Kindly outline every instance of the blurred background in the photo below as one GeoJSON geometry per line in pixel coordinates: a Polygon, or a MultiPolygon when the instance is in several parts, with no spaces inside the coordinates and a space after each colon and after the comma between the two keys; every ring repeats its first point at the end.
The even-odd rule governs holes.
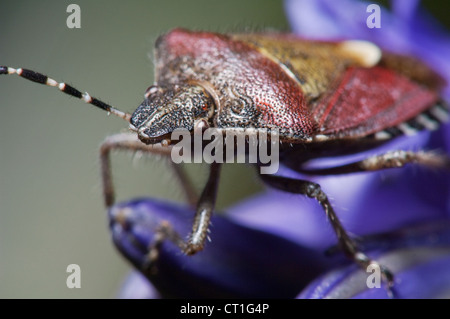
{"type": "MultiPolygon", "coordinates": [[[[98,149],[104,137],[128,129],[125,122],[49,88],[26,81],[16,76],[1,76],[0,82],[0,298],[113,298],[130,267],[116,251],[111,243],[101,189],[98,154],[98,149]],[[66,285],[67,266],[74,263],[81,266],[81,289],[68,289],[66,285]]],[[[125,111],[131,112],[141,103],[145,89],[153,83],[153,65],[151,57],[154,42],[158,36],[175,27],[222,32],[246,31],[271,29],[288,30],[288,24],[284,15],[282,1],[266,0],[236,0],[220,1],[202,0],[180,1],[47,1],[1,0],[0,5],[0,65],[29,68],[47,74],[57,80],[66,82],[125,111]],[[81,29],[67,29],[67,5],[75,3],[81,7],[81,29]]],[[[132,155],[118,154],[113,157],[113,169],[118,201],[143,196],[183,201],[182,194],[166,164],[162,160],[153,159],[134,161],[132,155]]],[[[222,208],[261,189],[261,186],[250,168],[242,165],[225,165],[219,194],[218,207],[222,208]]],[[[448,26],[448,11],[440,9],[437,1],[425,1],[425,5],[448,26]]],[[[202,167],[192,167],[190,172],[200,187],[205,177],[202,167]]]]}
{"type": "MultiPolygon", "coordinates": [[[[0,84],[0,298],[80,298],[113,298],[130,267],[111,244],[102,196],[99,170],[98,149],[105,136],[128,129],[125,122],[50,88],[26,81],[16,76],[1,76],[0,84]],[[73,263],[81,266],[81,289],[67,289],[66,284],[66,267],[73,263]]],[[[153,63],[151,57],[154,42],[158,36],[175,27],[224,32],[272,28],[284,30],[288,28],[281,1],[266,0],[242,1],[238,0],[226,1],[47,1],[1,0],[0,5],[0,65],[28,68],[45,73],[59,81],[64,81],[123,110],[131,112],[142,102],[144,92],[153,82],[153,63]],[[68,29],[66,8],[71,2],[81,6],[81,29],[68,29]]],[[[112,158],[118,201],[139,196],[149,196],[183,201],[183,197],[172,175],[163,161],[153,159],[134,161],[132,155],[118,154],[112,158]]],[[[259,189],[252,170],[242,165],[225,165],[218,204],[221,208],[259,189]],[[239,178],[236,186],[236,174],[239,178]]],[[[201,186],[206,173],[200,168],[192,171],[201,186]]]]}

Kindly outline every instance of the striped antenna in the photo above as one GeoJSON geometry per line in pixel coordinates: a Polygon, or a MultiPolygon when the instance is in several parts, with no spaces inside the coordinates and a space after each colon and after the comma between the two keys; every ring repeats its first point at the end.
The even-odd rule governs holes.
{"type": "Polygon", "coordinates": [[[125,120],[129,123],[131,118],[131,114],[123,112],[95,98],[90,96],[87,92],[83,93],[71,86],[67,84],[62,82],[58,82],[51,78],[43,74],[26,69],[18,68],[17,69],[5,66],[0,66],[0,74],[16,74],[28,80],[42,84],[50,86],[57,87],[60,91],[72,96],[78,98],[82,100],[86,103],[93,105],[101,109],[117,116],[125,120]]]}

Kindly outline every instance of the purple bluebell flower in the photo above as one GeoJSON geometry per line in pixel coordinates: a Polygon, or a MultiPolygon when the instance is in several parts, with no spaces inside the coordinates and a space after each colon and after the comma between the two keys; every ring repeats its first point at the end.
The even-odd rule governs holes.
{"type": "MultiPolygon", "coordinates": [[[[223,216],[215,216],[211,229],[211,240],[202,252],[188,257],[169,241],[163,243],[156,264],[149,268],[142,268],[148,261],[148,249],[154,239],[155,230],[161,221],[168,221],[184,236],[189,232],[194,211],[187,206],[147,199],[135,200],[116,205],[110,210],[111,228],[114,242],[119,249],[145,276],[132,275],[133,285],[141,286],[144,297],[275,297],[324,298],[328,297],[387,298],[389,290],[356,288],[350,284],[354,277],[365,273],[338,252],[326,258],[324,251],[336,244],[336,238],[322,208],[315,200],[274,190],[268,190],[228,208],[223,216]],[[159,291],[157,295],[147,280],[159,291]]],[[[437,221],[443,224],[450,219],[450,173],[408,164],[406,168],[338,176],[309,177],[281,167],[278,175],[307,179],[318,183],[329,196],[345,228],[361,240],[361,245],[368,254],[391,265],[396,275],[395,296],[401,298],[432,298],[446,295],[450,276],[450,259],[448,255],[450,231],[448,227],[427,226],[426,230],[401,231],[418,224],[433,225],[437,221]]],[[[383,8],[381,29],[369,29],[366,25],[368,3],[350,0],[335,1],[319,0],[287,0],[285,4],[288,17],[295,32],[302,36],[329,40],[355,38],[370,40],[390,51],[418,56],[428,63],[450,82],[450,41],[448,36],[433,20],[419,12],[420,1],[394,1],[392,13],[383,8]]],[[[433,150],[450,153],[450,125],[446,124],[434,132],[422,132],[412,137],[401,137],[375,150],[344,158],[348,161],[391,150],[433,150]]],[[[343,159],[328,159],[328,164],[337,163],[343,159]]],[[[137,297],[127,293],[125,289],[120,297],[137,297]]],[[[445,98],[450,98],[450,89],[447,85],[445,98]]]]}
{"type": "MultiPolygon", "coordinates": [[[[112,239],[118,248],[136,268],[140,269],[144,276],[150,280],[163,297],[218,298],[248,298],[252,297],[269,298],[292,298],[314,278],[328,268],[331,263],[318,251],[300,246],[294,242],[272,234],[249,228],[219,215],[213,217],[211,229],[211,242],[207,244],[205,250],[193,256],[185,256],[177,246],[168,240],[164,241],[159,249],[159,255],[154,264],[148,264],[149,248],[154,241],[157,228],[163,222],[169,222],[178,233],[186,236],[190,228],[190,221],[194,213],[192,209],[172,203],[143,199],[115,205],[110,211],[112,239]]],[[[154,293],[134,275],[130,279],[133,285],[139,285],[139,290],[145,298],[154,293]]],[[[131,283],[127,282],[122,297],[136,297],[135,291],[128,288],[131,283]]]]}
{"type": "Polygon", "coordinates": [[[390,269],[396,273],[396,284],[392,290],[382,289],[379,281],[377,289],[375,277],[369,277],[375,272],[371,271],[369,275],[355,265],[348,265],[344,267],[339,267],[321,276],[306,288],[298,297],[302,299],[345,298],[365,299],[396,298],[408,299],[427,298],[448,298],[450,294],[450,273],[449,269],[450,259],[450,221],[444,222],[422,224],[418,226],[402,229],[383,236],[378,236],[376,245],[383,248],[383,252],[376,255],[379,262],[390,265],[390,269]]]}

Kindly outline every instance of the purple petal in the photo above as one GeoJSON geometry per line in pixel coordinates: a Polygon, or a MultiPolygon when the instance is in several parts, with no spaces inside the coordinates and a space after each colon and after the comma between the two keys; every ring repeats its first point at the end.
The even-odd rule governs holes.
{"type": "Polygon", "coordinates": [[[393,291],[393,296],[389,294],[384,283],[380,282],[380,287],[369,288],[367,284],[368,278],[373,272],[366,272],[353,265],[336,269],[322,276],[306,288],[298,297],[302,299],[343,298],[368,299],[395,298],[403,299],[420,298],[447,298],[450,294],[450,226],[447,220],[439,224],[428,224],[395,233],[385,238],[387,244],[390,248],[378,256],[376,259],[395,273],[395,281],[393,291]]]}
{"type": "Polygon", "coordinates": [[[160,297],[158,292],[143,275],[133,270],[126,278],[122,284],[117,297],[121,299],[159,299],[160,297]]]}
{"type": "Polygon", "coordinates": [[[223,217],[217,215],[212,219],[211,240],[202,251],[193,256],[186,256],[169,240],[164,241],[159,251],[159,256],[153,268],[145,268],[148,256],[148,248],[154,240],[155,230],[162,221],[168,222],[184,237],[188,232],[194,211],[184,206],[150,200],[136,200],[114,206],[109,212],[113,241],[125,257],[148,278],[164,297],[194,297],[273,298],[292,298],[308,283],[324,271],[327,267],[332,265],[332,260],[325,259],[321,253],[300,246],[283,238],[235,224],[223,217]]]}

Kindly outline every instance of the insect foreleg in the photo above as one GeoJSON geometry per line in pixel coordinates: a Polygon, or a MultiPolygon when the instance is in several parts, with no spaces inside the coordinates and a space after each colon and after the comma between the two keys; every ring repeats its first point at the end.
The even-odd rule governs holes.
{"type": "MultiPolygon", "coordinates": [[[[102,143],[100,150],[101,169],[103,189],[104,201],[107,208],[111,207],[115,201],[115,194],[111,168],[110,155],[111,151],[116,150],[123,150],[131,152],[138,152],[136,151],[169,157],[171,154],[171,148],[166,146],[156,145],[147,145],[143,143],[137,138],[135,134],[127,133],[123,133],[110,136],[102,143]]],[[[197,195],[194,186],[181,167],[171,161],[169,161],[174,169],[176,175],[179,180],[186,197],[189,203],[195,206],[197,202],[197,195]]]]}
{"type": "Polygon", "coordinates": [[[191,255],[203,249],[204,244],[208,236],[208,229],[213,211],[215,207],[217,192],[220,176],[221,164],[214,162],[210,164],[210,170],[208,180],[201,195],[198,203],[193,225],[192,231],[188,238],[186,245],[183,250],[186,254],[191,255]]]}
{"type": "MultiPolygon", "coordinates": [[[[158,256],[158,250],[161,243],[165,240],[170,240],[176,244],[186,254],[191,255],[203,249],[204,244],[208,236],[208,230],[212,214],[215,207],[216,197],[220,174],[221,164],[215,163],[211,163],[208,180],[198,201],[192,184],[183,171],[178,165],[174,164],[175,172],[182,186],[187,197],[191,203],[195,201],[197,208],[192,228],[192,232],[188,237],[187,241],[183,241],[181,236],[174,230],[170,224],[166,222],[161,224],[155,232],[155,237],[152,244],[148,249],[148,263],[142,266],[145,268],[150,267],[158,256]]],[[[100,150],[101,167],[105,205],[109,208],[114,204],[115,196],[111,170],[110,156],[111,150],[124,150],[134,152],[138,151],[165,156],[171,156],[171,148],[158,145],[147,145],[143,143],[133,134],[127,134],[123,133],[108,137],[103,143],[100,150]]]]}

